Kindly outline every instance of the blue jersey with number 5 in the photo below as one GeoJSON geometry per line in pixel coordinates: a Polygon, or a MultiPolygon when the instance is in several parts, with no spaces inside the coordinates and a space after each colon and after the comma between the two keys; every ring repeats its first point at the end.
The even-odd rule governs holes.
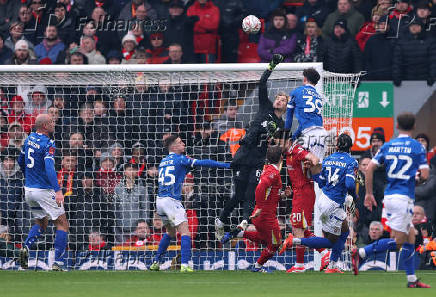
{"type": "Polygon", "coordinates": [[[385,196],[396,194],[408,196],[410,198],[415,199],[415,176],[418,169],[428,168],[425,149],[419,142],[406,135],[400,135],[399,137],[384,144],[371,161],[377,164],[384,164],[387,175],[387,186],[385,190],[385,196]]]}
{"type": "Polygon", "coordinates": [[[173,153],[171,153],[161,161],[159,167],[158,186],[158,197],[170,197],[177,200],[181,200],[181,192],[184,181],[186,175],[193,167],[196,160],[189,158],[184,155],[180,155],[173,153]]]}
{"type": "Polygon", "coordinates": [[[295,115],[299,124],[298,130],[302,131],[307,128],[314,126],[323,126],[322,111],[323,106],[323,102],[321,97],[313,86],[309,85],[304,85],[306,86],[301,86],[292,91],[290,94],[291,99],[287,107],[287,112],[291,114],[290,110],[294,110],[295,115]]]}
{"type": "Polygon", "coordinates": [[[32,132],[26,139],[24,142],[19,160],[20,164],[20,159],[24,161],[23,166],[25,170],[25,186],[29,188],[49,189],[53,189],[53,187],[49,180],[46,170],[45,163],[45,159],[50,158],[54,163],[55,146],[54,141],[45,135],[40,133],[32,132]]]}

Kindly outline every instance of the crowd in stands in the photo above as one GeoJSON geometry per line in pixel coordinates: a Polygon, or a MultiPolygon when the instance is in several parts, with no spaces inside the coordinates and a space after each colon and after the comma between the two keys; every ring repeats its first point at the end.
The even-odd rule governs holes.
{"type": "Polygon", "coordinates": [[[1,0],[0,5],[0,64],[121,64],[152,64],[266,62],[276,53],[284,54],[286,62],[323,62],[326,70],[343,73],[367,71],[366,80],[393,80],[396,85],[401,85],[403,80],[423,80],[432,86],[436,76],[436,35],[436,0],[253,0],[94,0],[1,0]],[[261,18],[263,25],[260,33],[249,35],[240,30],[242,19],[250,13],[261,18]]]}
{"type": "MultiPolygon", "coordinates": [[[[267,61],[275,53],[285,54],[288,62],[323,61],[326,69],[337,72],[355,72],[367,69],[369,79],[393,79],[396,84],[407,78],[426,80],[431,85],[435,71],[434,27],[429,26],[431,14],[435,14],[436,1],[400,1],[392,5],[388,0],[370,1],[326,0],[290,1],[240,1],[234,0],[158,1],[63,0],[43,2],[39,0],[27,1],[0,0],[0,29],[3,33],[0,44],[0,62],[8,64],[184,63],[243,62],[267,61]],[[260,35],[248,35],[234,29],[246,14],[254,14],[265,19],[265,29],[260,35]],[[109,21],[122,25],[121,19],[132,25],[121,30],[104,30],[109,21]],[[404,24],[407,15],[414,21],[404,24]]],[[[46,112],[56,119],[55,139],[58,180],[65,196],[65,207],[70,226],[69,250],[99,250],[119,246],[137,247],[157,243],[165,230],[154,208],[159,162],[167,153],[162,145],[165,138],[178,132],[187,146],[187,156],[230,162],[239,145],[237,141],[244,136],[246,124],[241,116],[240,107],[244,102],[240,91],[250,87],[241,85],[238,91],[213,84],[176,86],[164,81],[154,86],[147,85],[139,76],[133,86],[114,86],[116,91],[96,86],[51,86],[33,85],[3,86],[0,90],[0,253],[6,245],[21,243],[30,225],[30,212],[24,200],[23,173],[19,170],[16,160],[24,140],[33,128],[35,116],[46,112]]],[[[214,219],[232,194],[231,171],[200,169],[189,174],[182,190],[194,248],[220,248],[214,234],[214,219]]],[[[384,168],[375,172],[374,194],[378,207],[372,213],[363,208],[364,186],[355,183],[360,197],[354,222],[355,244],[363,244],[382,236],[385,229],[382,205],[383,193],[386,180],[384,168]]],[[[426,147],[431,170],[429,181],[416,187],[416,203],[426,212],[414,222],[422,240],[417,247],[424,249],[432,239],[431,223],[436,221],[436,160],[428,135],[419,134],[415,137],[426,147]]],[[[359,174],[363,180],[367,164],[386,140],[383,129],[375,129],[371,136],[371,148],[359,158],[359,174]]],[[[283,230],[289,231],[288,220],[290,201],[285,201],[280,207],[279,219],[283,230]]],[[[50,248],[53,239],[47,234],[38,244],[42,248],[50,248]]],[[[240,223],[237,210],[232,216],[232,224],[240,223]]],[[[257,249],[246,242],[244,248],[257,249]]]]}

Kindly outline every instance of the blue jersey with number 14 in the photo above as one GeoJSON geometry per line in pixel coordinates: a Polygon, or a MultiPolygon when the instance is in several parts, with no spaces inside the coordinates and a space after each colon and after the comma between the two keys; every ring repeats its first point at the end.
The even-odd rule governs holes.
{"type": "Polygon", "coordinates": [[[292,116],[295,111],[295,115],[299,124],[298,129],[300,132],[307,128],[314,126],[323,126],[322,111],[323,106],[323,102],[321,97],[313,86],[309,85],[305,85],[297,88],[293,90],[290,94],[291,99],[287,106],[287,115],[285,125],[285,129],[290,129],[292,125],[292,116]]]}
{"type": "Polygon", "coordinates": [[[377,164],[384,164],[387,175],[387,186],[385,190],[385,196],[395,194],[408,196],[410,198],[415,199],[415,176],[418,169],[428,168],[425,149],[418,141],[406,135],[400,135],[399,137],[384,144],[371,161],[377,164]]]}

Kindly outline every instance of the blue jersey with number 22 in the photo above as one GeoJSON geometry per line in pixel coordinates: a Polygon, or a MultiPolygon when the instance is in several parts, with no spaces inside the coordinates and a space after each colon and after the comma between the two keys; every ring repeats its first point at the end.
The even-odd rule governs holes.
{"type": "Polygon", "coordinates": [[[385,196],[395,194],[408,196],[410,198],[415,199],[415,176],[418,169],[428,168],[425,149],[419,142],[406,135],[400,135],[399,137],[384,144],[371,161],[377,164],[384,164],[387,175],[387,186],[385,190],[385,196]]]}

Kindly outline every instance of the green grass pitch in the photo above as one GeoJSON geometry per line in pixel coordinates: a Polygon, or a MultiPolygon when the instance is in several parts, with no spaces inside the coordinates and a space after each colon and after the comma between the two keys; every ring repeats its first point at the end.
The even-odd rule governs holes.
{"type": "MultiPolygon", "coordinates": [[[[379,272],[365,272],[355,276],[350,273],[329,275],[317,272],[309,272],[302,274],[287,274],[283,272],[264,274],[245,271],[197,271],[193,273],[134,271],[74,271],[68,272],[0,271],[0,296],[5,297],[49,297],[53,296],[60,297],[92,296],[117,297],[143,296],[162,297],[202,297],[215,296],[232,297],[248,297],[311,296],[368,296],[372,297],[405,296],[409,297],[418,296],[436,296],[435,289],[406,289],[405,273],[379,272]]],[[[424,281],[436,288],[436,272],[429,272],[421,271],[417,273],[424,281]]]]}

